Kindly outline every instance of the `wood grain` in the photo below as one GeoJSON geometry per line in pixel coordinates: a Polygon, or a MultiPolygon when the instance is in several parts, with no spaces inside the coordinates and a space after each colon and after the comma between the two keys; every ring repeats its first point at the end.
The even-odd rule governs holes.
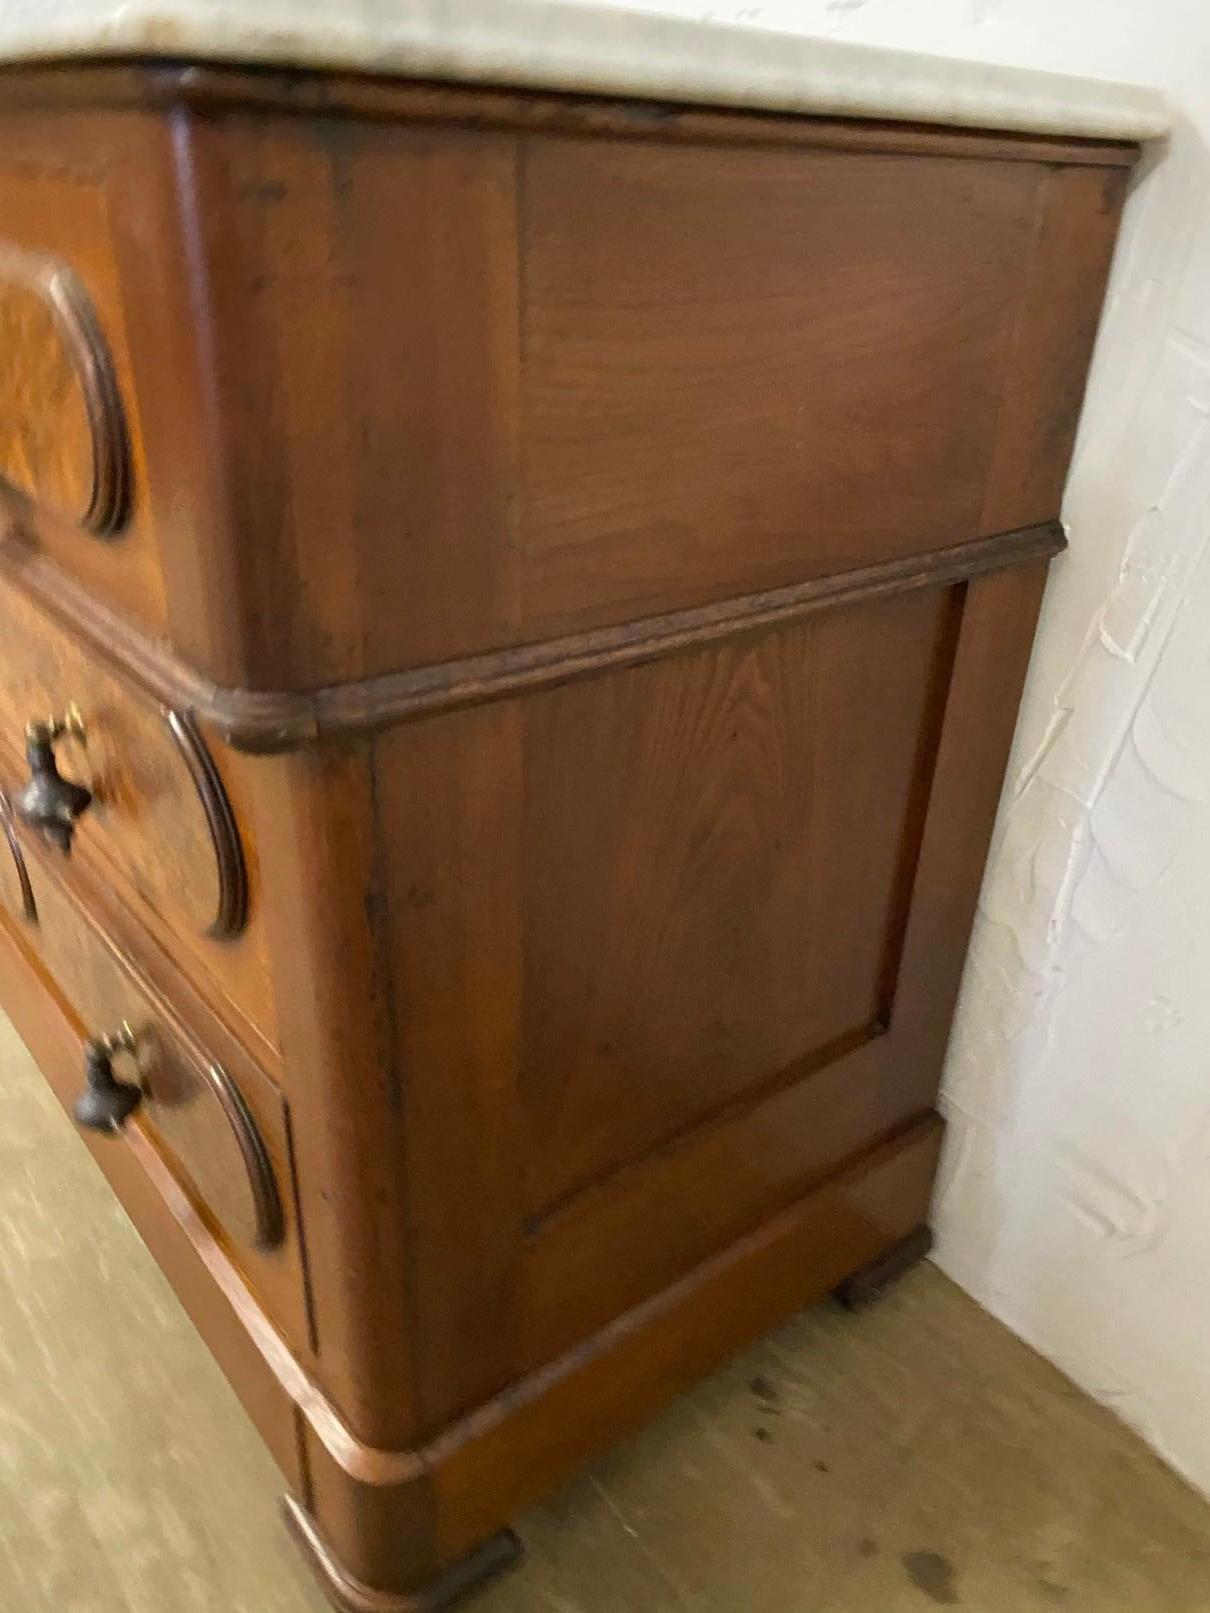
{"type": "Polygon", "coordinates": [[[1035,247],[1029,270],[1021,282],[1019,309],[1009,359],[994,456],[986,488],[981,523],[984,530],[1008,529],[1058,512],[1076,430],[1085,384],[1129,176],[1119,171],[1093,172],[1058,168],[1049,173],[1039,192],[1035,247]]]}
{"type": "MultiPolygon", "coordinates": [[[[91,654],[163,705],[191,708],[207,728],[238,750],[258,755],[294,750],[324,740],[382,729],[411,719],[565,682],[613,667],[643,664],[687,649],[801,619],[832,608],[959,581],[1061,553],[1066,543],[1059,521],[1051,521],[915,556],[607,627],[309,691],[265,691],[217,687],[78,586],[44,559],[0,543],[0,576],[87,647],[91,654]]],[[[232,755],[217,753],[230,794],[232,755]]]]}
{"type": "Polygon", "coordinates": [[[256,918],[241,938],[212,936],[216,916],[231,911],[233,877],[241,888],[238,906],[246,920],[249,903],[249,866],[255,879],[255,858],[247,858],[224,783],[196,726],[191,731],[209,759],[204,782],[196,775],[192,758],[183,756],[165,711],[93,660],[73,638],[57,629],[12,589],[0,590],[0,633],[3,637],[5,677],[0,682],[0,769],[10,785],[23,776],[22,748],[26,722],[78,706],[85,722],[84,744],[65,737],[57,748],[62,771],[92,789],[95,801],[80,821],[71,855],[108,867],[132,908],[168,929],[193,962],[271,1043],[276,1039],[276,1010],[260,919],[256,918]],[[234,837],[216,839],[216,829],[234,837]]]}
{"type": "Polygon", "coordinates": [[[881,1008],[881,977],[909,796],[947,597],[934,592],[818,619],[818,623],[535,697],[525,710],[526,776],[520,866],[525,870],[523,1035],[518,1099],[525,1118],[526,1213],[535,1219],[586,1184],[674,1140],[720,1110],[812,1069],[829,1047],[876,1034],[881,1008]]]}
{"type": "Polygon", "coordinates": [[[127,478],[125,432],[108,357],[85,296],[68,267],[53,259],[25,253],[0,243],[0,480],[52,513],[105,536],[120,524],[125,512],[127,478]]]}
{"type": "MultiPolygon", "coordinates": [[[[38,916],[37,924],[21,926],[22,943],[38,960],[66,1002],[84,1037],[113,1033],[128,1021],[138,1037],[139,1051],[122,1078],[138,1080],[145,1093],[135,1123],[147,1132],[193,1199],[203,1220],[230,1246],[236,1262],[283,1332],[296,1342],[306,1338],[306,1304],[293,1195],[293,1176],[286,1111],[275,1088],[245,1056],[219,1065],[217,1055],[196,1040],[173,1008],[141,979],[98,924],[61,885],[36,846],[27,855],[38,916]],[[268,1170],[263,1182],[251,1173],[268,1170]]],[[[75,1061],[75,1097],[83,1085],[83,1056],[75,1061]]]]}
{"type": "Polygon", "coordinates": [[[1132,157],[1129,150],[735,114],[654,119],[641,110],[403,86],[336,86],[323,80],[282,85],[214,72],[100,76],[145,110],[96,109],[86,120],[20,109],[44,79],[0,87],[6,147],[29,154],[20,170],[0,171],[0,199],[20,249],[62,257],[94,303],[129,419],[135,498],[121,563],[70,540],[51,518],[25,521],[25,538],[154,632],[165,627],[185,663],[219,686],[270,693],[339,684],[781,585],[1054,517],[1100,283],[1117,204],[1074,219],[1132,157]],[[984,495],[988,468],[1013,486],[1012,444],[1032,419],[1037,496],[1016,522],[984,495]],[[1030,336],[1020,321],[1025,306],[1057,310],[1030,336]]]}
{"type": "Polygon", "coordinates": [[[137,117],[117,113],[65,127],[57,121],[0,109],[0,278],[7,329],[2,370],[4,444],[0,457],[0,473],[23,497],[0,497],[0,503],[25,537],[106,598],[162,633],[166,611],[160,567],[146,517],[145,463],[128,333],[127,302],[130,295],[111,224],[110,201],[141,134],[137,117]],[[121,537],[111,543],[92,540],[81,526],[121,537]]]}
{"type": "MultiPolygon", "coordinates": [[[[27,719],[77,699],[86,717],[97,804],[68,863],[30,859],[39,924],[30,925],[15,863],[0,931],[0,993],[19,1010],[57,1091],[73,1094],[81,1035],[133,999],[162,1029],[181,1099],[133,1130],[114,1174],[269,1434],[332,1582],[391,1607],[424,1593],[522,1503],[729,1350],[922,1226],[941,1135],[932,1107],[1048,558],[1060,550],[1059,499],[1130,148],[734,114],[303,75],[131,66],[0,78],[0,213],[17,250],[67,264],[95,312],[130,427],[131,519],[108,548],[14,491],[1,502],[0,775],[27,719]],[[248,1250],[246,1169],[203,1074],[212,1059],[234,1076],[266,1136],[286,1218],[280,1250],[248,1250]],[[247,863],[247,928],[224,942],[234,912],[231,835],[247,863]],[[163,708],[192,713],[184,760],[163,723],[163,708]]],[[[78,417],[69,410],[41,462],[80,465],[78,417]]]]}
{"type": "Polygon", "coordinates": [[[1037,176],[1026,167],[838,155],[548,140],[526,147],[523,219],[526,260],[521,507],[522,589],[531,632],[562,630],[842,571],[980,535],[979,510],[993,439],[1012,296],[1027,263],[1037,176]]]}

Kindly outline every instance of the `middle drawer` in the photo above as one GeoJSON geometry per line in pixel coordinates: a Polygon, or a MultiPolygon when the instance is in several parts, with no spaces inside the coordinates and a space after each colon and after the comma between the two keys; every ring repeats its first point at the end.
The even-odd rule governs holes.
{"type": "Polygon", "coordinates": [[[115,1080],[141,1088],[141,1099],[128,1124],[142,1128],[295,1348],[305,1348],[309,1332],[286,1103],[272,1082],[196,1001],[189,1002],[187,1026],[173,1003],[131,964],[76,889],[65,886],[51,871],[51,854],[29,844],[29,835],[13,823],[6,796],[0,794],[0,917],[35,961],[80,1030],[82,1048],[78,1067],[46,1072],[61,1099],[70,1108],[86,1087],[85,1043],[100,1037],[129,1043],[114,1048],[110,1067],[115,1080]]]}
{"type": "Polygon", "coordinates": [[[213,984],[208,996],[221,1013],[229,1003],[271,1049],[276,1049],[276,1015],[267,947],[257,908],[258,878],[254,844],[232,788],[237,760],[223,754],[222,767],[189,711],[166,709],[109,668],[11,586],[0,585],[0,640],[4,645],[4,668],[0,683],[0,758],[4,788],[14,801],[32,776],[28,757],[21,763],[29,723],[79,717],[53,743],[54,766],[67,778],[93,792],[71,831],[66,861],[104,867],[105,879],[169,953],[186,955],[191,978],[213,984]]]}

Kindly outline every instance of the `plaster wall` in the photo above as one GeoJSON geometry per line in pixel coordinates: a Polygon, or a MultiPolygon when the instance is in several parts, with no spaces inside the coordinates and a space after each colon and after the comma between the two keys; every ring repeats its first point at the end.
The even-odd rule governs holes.
{"type": "Polygon", "coordinates": [[[944,1087],[950,1138],[936,1212],[940,1265],[979,1301],[1135,1427],[1179,1469],[1210,1493],[1210,720],[1210,4],[1197,0],[809,0],[749,4],[646,0],[645,8],[1158,85],[1169,93],[1179,120],[1167,154],[1144,165],[1129,202],[1064,510],[1072,549],[1054,568],[980,910],[944,1087]]]}

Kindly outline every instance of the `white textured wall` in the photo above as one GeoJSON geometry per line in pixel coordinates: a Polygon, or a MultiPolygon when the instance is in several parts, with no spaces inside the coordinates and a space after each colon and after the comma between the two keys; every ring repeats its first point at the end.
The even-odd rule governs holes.
{"type": "Polygon", "coordinates": [[[1169,154],[1135,186],[1116,265],[1066,506],[1072,551],[1054,567],[946,1077],[950,1143],[937,1214],[941,1265],[981,1302],[1135,1426],[1182,1471],[1210,1492],[1210,556],[1210,0],[802,0],[764,5],[647,0],[646,8],[1155,84],[1167,89],[1181,116],[1169,154]]]}

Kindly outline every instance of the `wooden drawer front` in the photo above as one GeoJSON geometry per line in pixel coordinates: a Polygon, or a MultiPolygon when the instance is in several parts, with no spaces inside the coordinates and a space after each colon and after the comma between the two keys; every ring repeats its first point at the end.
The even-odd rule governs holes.
{"type": "MultiPolygon", "coordinates": [[[[164,586],[147,510],[143,440],[127,329],[124,276],[114,224],[115,177],[134,167],[146,145],[147,128],[130,116],[97,116],[88,130],[75,121],[8,114],[0,122],[0,506],[6,506],[21,533],[99,593],[159,631],[167,621],[164,586]]],[[[119,216],[127,210],[130,198],[117,198],[119,216]]]]}
{"type": "Polygon", "coordinates": [[[0,242],[0,335],[4,360],[0,364],[0,485],[15,490],[56,517],[76,524],[100,537],[119,530],[127,513],[129,470],[124,417],[111,360],[90,300],[69,265],[50,255],[29,253],[0,242]]]}
{"type": "MultiPolygon", "coordinates": [[[[116,1034],[125,1023],[135,1032],[137,1053],[115,1059],[115,1075],[142,1083],[144,1098],[136,1112],[138,1125],[150,1136],[211,1227],[221,1235],[273,1314],[296,1341],[306,1337],[304,1300],[293,1205],[293,1188],[286,1111],[277,1089],[251,1060],[227,1053],[221,1065],[213,1060],[171,1006],[147,985],[72,893],[51,873],[45,858],[20,827],[0,850],[0,895],[9,926],[39,962],[79,1023],[82,1037],[116,1034]]],[[[81,1059],[79,1087],[85,1086],[81,1059]]]]}
{"type": "Polygon", "coordinates": [[[272,1044],[275,1028],[270,979],[258,925],[248,917],[257,874],[247,835],[238,822],[214,754],[187,712],[168,712],[108,670],[12,588],[0,588],[0,635],[5,649],[0,678],[0,743],[10,795],[24,765],[19,762],[26,722],[77,707],[85,727],[83,744],[66,734],[54,747],[62,774],[92,789],[95,800],[77,822],[68,862],[100,858],[113,873],[135,912],[172,933],[220,990],[272,1044]]]}

